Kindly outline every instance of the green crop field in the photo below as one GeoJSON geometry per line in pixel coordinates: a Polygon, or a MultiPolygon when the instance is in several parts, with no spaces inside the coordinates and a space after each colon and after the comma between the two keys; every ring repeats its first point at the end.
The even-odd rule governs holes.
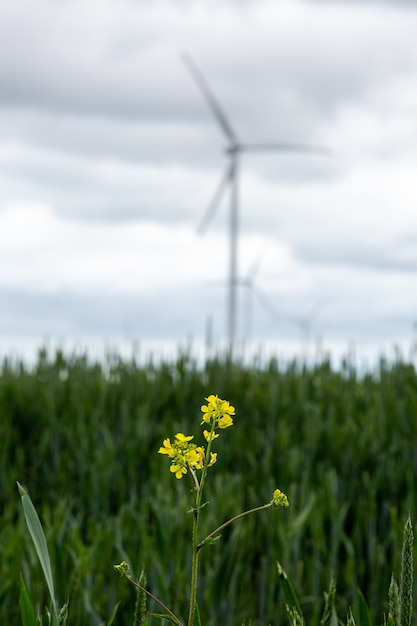
{"type": "Polygon", "coordinates": [[[0,624],[20,626],[19,598],[20,574],[24,577],[30,596],[40,612],[48,602],[46,586],[24,521],[16,481],[27,489],[42,521],[48,542],[59,603],[70,600],[69,626],[105,625],[117,602],[121,601],[114,624],[131,625],[136,597],[133,587],[114,571],[113,565],[128,560],[136,577],[145,566],[149,588],[179,615],[186,615],[189,578],[191,521],[189,483],[170,474],[167,459],[157,453],[163,439],[181,432],[201,437],[201,406],[208,394],[218,394],[236,407],[235,424],[217,442],[218,459],[208,475],[206,491],[208,502],[201,520],[202,532],[209,531],[243,510],[266,503],[277,486],[287,494],[291,506],[282,510],[270,509],[242,519],[226,529],[219,542],[202,550],[198,597],[203,625],[240,626],[244,620],[254,626],[288,624],[275,561],[281,562],[298,593],[308,625],[319,624],[324,595],[333,574],[337,584],[337,606],[344,621],[349,607],[358,614],[358,588],[362,591],[378,624],[382,625],[391,573],[400,569],[403,527],[409,513],[416,520],[417,432],[417,373],[414,366],[400,360],[390,365],[383,361],[372,371],[360,375],[347,361],[336,371],[328,360],[309,367],[294,363],[281,366],[275,361],[245,365],[218,358],[199,366],[188,355],[179,355],[174,362],[142,365],[113,355],[101,364],[82,357],[41,351],[35,367],[5,359],[0,372],[1,441],[0,446],[0,624]]]}

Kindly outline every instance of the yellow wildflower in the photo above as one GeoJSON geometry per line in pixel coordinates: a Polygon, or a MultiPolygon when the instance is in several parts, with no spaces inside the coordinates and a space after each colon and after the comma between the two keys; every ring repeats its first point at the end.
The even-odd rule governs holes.
{"type": "Polygon", "coordinates": [[[202,469],[204,460],[204,448],[196,446],[196,444],[190,443],[194,436],[187,436],[182,433],[177,433],[172,444],[169,438],[163,440],[163,445],[159,448],[158,453],[168,455],[172,460],[170,470],[174,474],[177,479],[181,479],[187,472],[188,467],[195,469],[202,469]]]}
{"type": "Polygon", "coordinates": [[[203,415],[201,424],[207,423],[208,424],[213,424],[223,429],[233,425],[233,420],[231,416],[235,414],[235,408],[227,401],[221,399],[216,395],[211,395],[206,398],[208,404],[201,407],[203,415]]]}
{"type": "Polygon", "coordinates": [[[185,475],[187,472],[186,466],[179,463],[177,463],[173,462],[170,467],[170,471],[175,474],[176,479],[181,479],[183,475],[185,475]]]}
{"type": "Polygon", "coordinates": [[[185,436],[184,434],[180,433],[179,433],[175,436],[178,442],[179,440],[181,443],[185,443],[192,440],[193,438],[193,436],[185,436]]]}
{"type": "Polygon", "coordinates": [[[217,460],[217,453],[210,452],[210,462],[208,463],[208,467],[212,466],[217,460]]]}
{"type": "Polygon", "coordinates": [[[230,415],[225,415],[218,420],[218,424],[219,428],[223,429],[233,425],[233,421],[230,415]]]}
{"type": "Polygon", "coordinates": [[[203,431],[203,436],[204,436],[207,442],[208,442],[211,440],[213,440],[219,437],[219,434],[215,433],[215,431],[212,432],[212,433],[206,430],[203,431]]]}
{"type": "Polygon", "coordinates": [[[176,453],[175,450],[172,446],[169,438],[163,440],[163,447],[159,447],[158,453],[162,454],[166,454],[171,457],[174,457],[176,453]]]}

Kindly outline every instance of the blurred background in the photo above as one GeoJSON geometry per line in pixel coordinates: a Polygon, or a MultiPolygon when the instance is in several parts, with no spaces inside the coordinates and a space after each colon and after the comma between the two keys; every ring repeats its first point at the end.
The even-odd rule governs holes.
{"type": "Polygon", "coordinates": [[[414,181],[417,162],[417,10],[412,2],[222,0],[207,2],[78,0],[59,2],[0,1],[0,356],[12,353],[31,360],[42,343],[100,351],[105,347],[169,354],[185,344],[198,354],[230,345],[228,324],[230,291],[230,189],[226,187],[202,233],[197,232],[227,166],[229,139],[181,53],[188,51],[211,90],[238,142],[328,146],[329,155],[290,151],[242,152],[239,161],[236,241],[234,349],[247,356],[261,350],[286,356],[303,355],[309,358],[324,350],[338,358],[347,351],[368,362],[396,347],[408,352],[412,347],[417,305],[417,189],[414,181]]]}

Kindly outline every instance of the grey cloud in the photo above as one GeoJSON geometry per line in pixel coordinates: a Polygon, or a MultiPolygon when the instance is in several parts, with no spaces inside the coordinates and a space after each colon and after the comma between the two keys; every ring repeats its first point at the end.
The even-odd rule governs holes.
{"type": "MultiPolygon", "coordinates": [[[[108,20],[99,19],[95,27],[90,15],[78,5],[71,11],[67,6],[60,11],[45,3],[34,10],[29,3],[25,8],[27,18],[4,10],[0,68],[3,102],[71,113],[158,121],[171,120],[207,123],[205,106],[177,56],[177,47],[168,25],[156,25],[157,12],[148,7],[144,15],[155,13],[155,19],[140,19],[139,9],[132,6],[130,12],[123,11],[111,29],[108,20]],[[79,21],[87,18],[86,25],[79,21]]],[[[357,25],[353,42],[349,29],[322,38],[322,32],[302,27],[283,37],[268,35],[265,43],[259,44],[258,38],[237,27],[236,41],[232,40],[228,55],[224,55],[225,44],[219,49],[211,48],[210,22],[206,38],[198,45],[203,53],[198,61],[226,110],[241,129],[258,127],[261,135],[271,132],[270,128],[295,135],[300,127],[303,135],[336,109],[340,100],[360,95],[383,77],[415,65],[407,46],[394,25],[391,38],[366,21],[357,25]],[[252,45],[257,45],[255,64],[252,45]],[[247,36],[247,46],[242,46],[247,36]]],[[[177,36],[181,39],[181,26],[177,24],[177,36]]],[[[169,17],[168,4],[163,4],[169,17]]]]}
{"type": "Polygon", "coordinates": [[[204,310],[209,304],[208,298],[204,296],[204,292],[200,292],[200,303],[196,300],[196,311],[191,311],[186,297],[189,293],[189,286],[184,292],[184,287],[176,290],[176,298],[169,292],[160,292],[156,294],[141,294],[133,295],[92,293],[88,295],[65,291],[46,293],[0,288],[0,335],[22,335],[44,337],[78,338],[88,336],[97,338],[129,336],[133,338],[152,337],[186,337],[187,333],[193,332],[201,334],[205,322],[204,310]],[[166,306],[168,300],[170,305],[166,306]]]}
{"type": "Polygon", "coordinates": [[[415,246],[404,246],[401,242],[393,240],[389,242],[380,240],[378,244],[370,240],[365,243],[366,237],[362,236],[362,242],[353,241],[343,242],[339,241],[336,246],[328,241],[324,246],[322,241],[319,245],[309,242],[295,243],[293,250],[294,256],[303,262],[324,265],[355,267],[363,271],[370,270],[381,273],[417,273],[417,250],[415,246]]]}
{"type": "MultiPolygon", "coordinates": [[[[183,45],[192,53],[241,140],[326,143],[335,151],[330,159],[284,155],[243,155],[241,166],[241,231],[288,245],[289,266],[298,265],[288,292],[271,281],[270,293],[280,305],[285,297],[286,311],[308,309],[316,293],[336,292],[337,278],[323,280],[324,267],[340,270],[348,296],[317,319],[317,330],[334,334],[383,331],[384,318],[389,332],[404,328],[413,305],[408,300],[408,314],[377,312],[382,296],[373,310],[376,322],[361,319],[375,276],[405,274],[412,278],[417,262],[412,244],[388,236],[373,240],[369,232],[356,242],[354,218],[338,222],[337,207],[349,214],[368,211],[361,192],[373,185],[372,201],[385,193],[376,173],[372,178],[348,176],[366,167],[370,173],[381,155],[399,168],[398,155],[407,150],[409,162],[414,163],[412,122],[393,127],[391,136],[383,136],[389,120],[403,115],[407,101],[409,121],[413,118],[412,90],[417,72],[416,12],[390,4],[306,2],[254,3],[202,3],[143,2],[37,2],[21,1],[0,6],[0,164],[2,175],[0,206],[19,202],[48,204],[53,211],[76,220],[152,221],[169,227],[175,222],[194,227],[210,199],[225,164],[223,134],[176,52],[183,45]],[[353,305],[356,281],[366,271],[369,281],[353,305]],[[279,5],[281,9],[266,21],[266,9],[279,5]],[[404,89],[390,98],[400,79],[404,79],[404,89]],[[379,118],[367,135],[373,115],[379,118]],[[290,298],[298,289],[300,301],[290,298]],[[311,207],[315,219],[306,217],[311,207]],[[355,112],[360,111],[358,127],[355,112]]],[[[225,293],[209,296],[199,288],[182,288],[176,276],[173,290],[151,298],[140,293],[129,296],[84,295],[59,292],[50,295],[1,290],[0,321],[6,331],[80,335],[84,333],[114,335],[126,326],[132,334],[165,337],[201,332],[206,316],[213,313],[219,333],[224,336],[225,293]]],[[[211,228],[221,253],[227,248],[228,198],[211,228]]],[[[266,321],[261,315],[255,320],[257,337],[281,337],[298,331],[266,321]]],[[[396,200],[386,197],[386,208],[396,200]]]]}

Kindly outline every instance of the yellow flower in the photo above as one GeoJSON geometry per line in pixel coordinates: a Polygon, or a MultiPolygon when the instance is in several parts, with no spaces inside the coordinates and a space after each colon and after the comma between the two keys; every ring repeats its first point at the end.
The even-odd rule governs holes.
{"type": "Polygon", "coordinates": [[[233,421],[230,415],[225,415],[218,420],[218,424],[219,428],[223,429],[233,425],[233,421]]]}
{"type": "Polygon", "coordinates": [[[203,414],[201,424],[207,423],[208,424],[213,424],[222,428],[227,428],[233,424],[233,420],[231,416],[235,414],[235,408],[227,401],[221,399],[216,395],[211,395],[206,398],[208,404],[201,407],[201,410],[203,414]]]}
{"type": "Polygon", "coordinates": [[[275,489],[271,503],[273,506],[278,507],[282,506],[284,507],[288,507],[289,505],[288,499],[286,495],[278,489],[275,489]]]}
{"type": "Polygon", "coordinates": [[[174,457],[176,453],[173,447],[172,446],[169,438],[163,440],[163,447],[159,447],[158,453],[163,454],[165,454],[171,457],[174,457]]]}
{"type": "Polygon", "coordinates": [[[192,448],[185,454],[188,465],[196,469],[202,469],[203,465],[204,457],[204,450],[201,446],[196,448],[192,448]]]}
{"type": "Polygon", "coordinates": [[[187,474],[187,470],[185,466],[178,463],[173,462],[170,467],[170,471],[175,474],[176,479],[181,479],[183,475],[187,474]]]}
{"type": "MultiPolygon", "coordinates": [[[[163,439],[163,445],[159,448],[158,453],[167,455],[171,460],[170,471],[174,474],[177,479],[181,479],[189,469],[200,470],[206,466],[210,468],[217,460],[217,453],[210,452],[210,459],[206,458],[206,453],[204,448],[193,443],[192,444],[193,436],[188,436],[182,433],[176,433],[173,443],[169,438],[163,439]]],[[[214,431],[215,428],[224,429],[233,425],[233,417],[235,413],[235,408],[227,401],[221,399],[216,395],[210,395],[206,398],[207,404],[201,407],[203,415],[201,424],[208,424],[211,428],[203,431],[203,436],[209,444],[220,435],[214,431]]]]}
{"type": "Polygon", "coordinates": [[[169,438],[163,440],[163,445],[159,448],[158,453],[168,455],[172,460],[170,470],[177,479],[181,479],[187,472],[187,468],[199,469],[203,469],[204,457],[204,448],[195,446],[197,444],[190,443],[194,436],[187,436],[182,433],[177,433],[172,445],[169,438]]]}
{"type": "Polygon", "coordinates": [[[203,436],[204,436],[207,442],[211,440],[213,440],[221,436],[213,431],[212,433],[206,430],[203,431],[203,436]]]}
{"type": "Polygon", "coordinates": [[[208,463],[208,467],[212,466],[217,460],[217,453],[210,452],[210,462],[208,463]]]}
{"type": "Polygon", "coordinates": [[[185,443],[192,440],[193,438],[193,436],[185,436],[185,435],[181,433],[177,433],[175,436],[176,439],[182,443],[185,443]]]}

